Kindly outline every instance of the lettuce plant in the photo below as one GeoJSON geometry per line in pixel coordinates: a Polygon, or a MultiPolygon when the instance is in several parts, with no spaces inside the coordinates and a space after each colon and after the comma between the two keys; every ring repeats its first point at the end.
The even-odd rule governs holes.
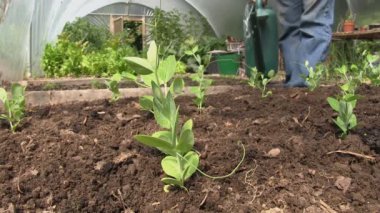
{"type": "Polygon", "coordinates": [[[12,84],[11,89],[11,97],[9,97],[5,89],[4,88],[0,88],[0,99],[3,103],[5,111],[5,113],[4,114],[0,114],[0,119],[4,119],[8,121],[12,132],[15,132],[17,128],[24,116],[25,112],[25,98],[24,94],[25,92],[25,88],[19,84],[15,83],[17,84],[12,84]]]}

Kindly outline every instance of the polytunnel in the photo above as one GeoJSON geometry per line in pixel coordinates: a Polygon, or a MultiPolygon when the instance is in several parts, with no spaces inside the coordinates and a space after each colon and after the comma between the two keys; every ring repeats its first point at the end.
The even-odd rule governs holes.
{"type": "MultiPolygon", "coordinates": [[[[169,11],[175,9],[181,12],[195,11],[206,18],[212,28],[218,36],[230,35],[241,39],[243,32],[243,21],[244,7],[248,0],[146,0],[94,0],[90,1],[82,0],[0,0],[0,79],[13,80],[18,80],[23,79],[25,75],[39,76],[44,75],[40,69],[41,58],[45,44],[54,41],[62,30],[66,23],[74,20],[78,17],[83,17],[89,15],[104,12],[103,8],[114,4],[114,10],[118,11],[124,14],[129,14],[134,11],[140,15],[149,16],[152,9],[160,7],[164,10],[169,11]],[[125,9],[119,8],[124,4],[125,9]]],[[[345,14],[347,8],[358,14],[363,24],[369,17],[372,21],[376,18],[380,23],[380,16],[375,8],[380,8],[380,1],[370,0],[353,0],[349,1],[337,0],[337,13],[341,17],[345,14]]],[[[102,21],[98,17],[95,21],[102,21]]],[[[269,1],[271,5],[275,1],[269,1]]],[[[103,19],[103,22],[108,22],[103,19]]],[[[116,11],[109,11],[113,13],[116,11]]]]}

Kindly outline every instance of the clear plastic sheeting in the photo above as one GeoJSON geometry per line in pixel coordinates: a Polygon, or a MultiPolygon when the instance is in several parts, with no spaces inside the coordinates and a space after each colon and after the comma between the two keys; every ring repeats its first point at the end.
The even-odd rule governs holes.
{"type": "MultiPolygon", "coordinates": [[[[193,7],[183,0],[90,0],[92,1],[84,0],[0,0],[0,80],[21,80],[25,75],[40,76],[44,76],[40,66],[44,48],[47,43],[55,41],[67,22],[71,22],[80,17],[84,17],[97,10],[106,6],[121,3],[131,5],[128,9],[128,13],[140,13],[145,10],[144,7],[153,8],[160,7],[164,10],[169,11],[175,9],[185,13],[191,11],[195,11],[193,7]]],[[[98,17],[98,22],[105,22],[100,20],[98,17]]]]}
{"type": "MultiPolygon", "coordinates": [[[[96,16],[96,12],[101,13],[127,13],[131,15],[147,14],[146,8],[152,8],[160,7],[164,10],[169,11],[175,9],[184,13],[196,10],[207,19],[218,36],[233,36],[239,39],[243,39],[243,30],[244,8],[248,0],[90,0],[0,0],[0,71],[2,79],[13,80],[19,80],[23,78],[24,74],[29,72],[34,76],[42,76],[43,73],[40,68],[42,54],[46,43],[54,41],[63,29],[65,24],[74,20],[78,17],[84,17],[88,15],[92,22],[101,25],[108,25],[106,17],[96,16]]],[[[337,24],[347,13],[347,9],[350,7],[352,12],[356,14],[358,26],[367,25],[374,22],[380,23],[380,0],[336,0],[337,24]]],[[[270,5],[277,2],[269,0],[270,5]]]]}
{"type": "Polygon", "coordinates": [[[23,78],[24,72],[28,70],[29,53],[30,27],[33,11],[33,7],[34,1],[28,0],[1,0],[1,6],[0,39],[0,79],[15,80],[19,80],[23,78]]]}

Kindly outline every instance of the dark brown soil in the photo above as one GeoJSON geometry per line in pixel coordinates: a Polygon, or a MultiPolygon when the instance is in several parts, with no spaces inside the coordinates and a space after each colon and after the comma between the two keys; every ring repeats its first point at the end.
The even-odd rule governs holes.
{"type": "Polygon", "coordinates": [[[197,173],[185,184],[189,191],[180,190],[164,193],[160,179],[163,175],[159,162],[164,156],[158,151],[142,146],[131,138],[138,133],[151,133],[158,129],[151,115],[140,110],[136,99],[121,100],[115,104],[110,104],[106,101],[82,104],[47,107],[30,110],[19,131],[12,135],[3,122],[0,129],[0,211],[7,209],[21,212],[47,210],[58,212],[137,212],[258,212],[277,208],[289,212],[320,212],[329,207],[339,212],[380,212],[380,167],[379,163],[380,131],[380,88],[363,87],[360,91],[362,97],[356,110],[359,126],[346,139],[339,139],[339,133],[332,121],[333,112],[326,103],[326,98],[339,92],[334,88],[321,88],[312,94],[304,89],[288,89],[274,88],[272,97],[261,99],[258,92],[248,87],[240,92],[209,96],[204,112],[199,114],[189,97],[179,97],[181,121],[190,118],[194,118],[196,141],[195,147],[201,154],[201,169],[211,175],[223,175],[229,173],[240,161],[242,148],[237,145],[240,140],[247,150],[246,160],[236,174],[228,178],[214,181],[197,173]],[[342,150],[375,157],[375,162],[349,154],[327,153],[342,150]],[[265,154],[275,148],[280,149],[280,154],[272,158],[265,154]]]}

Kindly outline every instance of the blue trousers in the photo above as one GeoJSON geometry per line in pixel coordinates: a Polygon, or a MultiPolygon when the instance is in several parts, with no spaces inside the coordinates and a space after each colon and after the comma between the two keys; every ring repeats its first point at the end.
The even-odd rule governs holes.
{"type": "Polygon", "coordinates": [[[308,71],[305,66],[305,61],[309,61],[310,66],[315,68],[316,64],[325,60],[327,56],[327,53],[332,35],[332,27],[334,19],[334,10],[335,0],[278,0],[277,11],[278,9],[279,22],[284,32],[280,36],[280,48],[283,54],[286,74],[285,86],[292,87],[302,87],[307,86],[305,80],[308,75],[308,71]]]}

